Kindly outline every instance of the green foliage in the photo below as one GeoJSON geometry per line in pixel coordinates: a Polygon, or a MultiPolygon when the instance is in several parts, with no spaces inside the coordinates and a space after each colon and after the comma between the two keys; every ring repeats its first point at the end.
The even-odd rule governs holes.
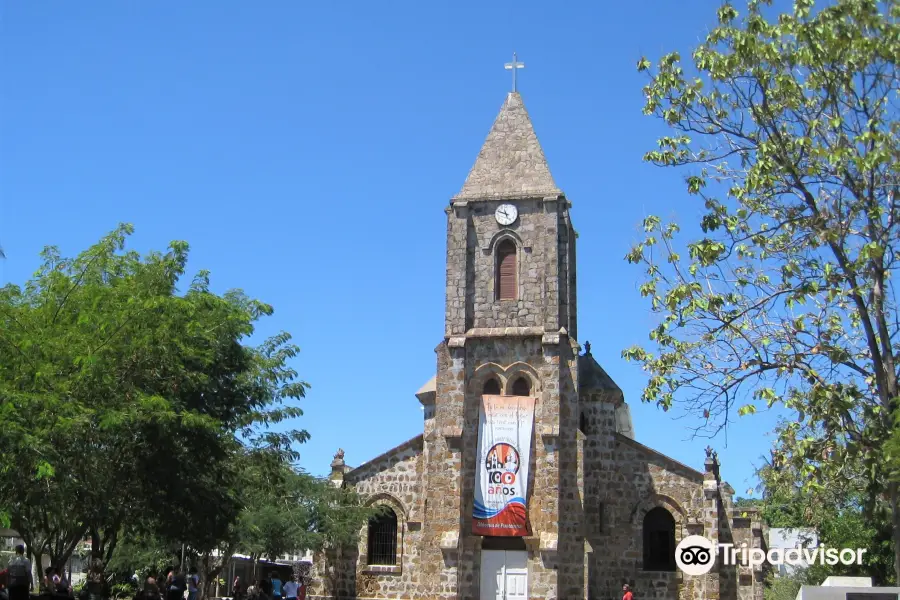
{"type": "Polygon", "coordinates": [[[86,533],[91,537],[94,557],[110,560],[123,527],[166,523],[163,537],[178,538],[189,529],[198,543],[214,544],[237,518],[242,506],[229,484],[235,477],[234,460],[246,446],[290,461],[297,456],[294,444],[307,440],[307,432],[290,429],[274,432],[271,426],[303,414],[293,403],[304,396],[306,387],[288,363],[298,352],[284,332],[253,348],[245,344],[258,320],[273,313],[272,308],[235,290],[220,296],[210,292],[208,273],[200,272],[183,293],[177,292],[187,264],[188,244],[173,241],[166,253],[153,252],[144,257],[124,247],[133,227],[123,225],[74,259],[63,258],[55,248],[46,248],[40,270],[24,286],[8,285],[0,290],[0,433],[0,506],[6,507],[13,525],[38,552],[49,552],[59,563],[86,533]]]}
{"type": "Polygon", "coordinates": [[[335,487],[329,480],[317,478],[283,465],[257,465],[248,472],[252,481],[247,490],[247,504],[238,522],[239,538],[237,549],[246,554],[273,558],[306,549],[317,551],[329,546],[355,544],[362,526],[376,513],[374,509],[363,506],[361,498],[351,489],[335,487]]]}
{"type": "Polygon", "coordinates": [[[210,594],[212,584],[225,567],[227,557],[237,551],[257,558],[264,557],[272,558],[305,550],[319,550],[356,544],[359,533],[369,518],[377,514],[377,510],[364,506],[360,497],[351,489],[335,487],[330,481],[313,477],[290,466],[276,453],[252,449],[235,456],[235,476],[226,483],[241,505],[240,513],[224,534],[211,544],[204,538],[197,539],[189,529],[184,536],[200,570],[203,586],[201,598],[210,594]]]}
{"type": "Polygon", "coordinates": [[[167,566],[176,562],[172,558],[180,553],[181,548],[165,542],[151,532],[144,532],[126,528],[109,561],[106,565],[106,572],[119,580],[129,580],[134,573],[142,575],[162,573],[167,566]]]}
{"type": "Polygon", "coordinates": [[[886,456],[887,468],[893,481],[900,481],[900,407],[894,412],[894,428],[886,447],[886,456]]]}
{"type": "Polygon", "coordinates": [[[112,585],[110,589],[110,597],[120,599],[133,598],[138,590],[138,586],[132,582],[122,582],[112,585]]]}
{"type": "Polygon", "coordinates": [[[893,528],[890,516],[883,505],[877,510],[866,510],[867,497],[863,490],[847,495],[846,488],[834,486],[812,496],[804,492],[799,470],[790,467],[776,468],[770,463],[758,471],[763,484],[763,498],[759,504],[762,516],[769,527],[793,529],[813,529],[820,542],[832,548],[866,548],[862,566],[850,565],[811,565],[804,573],[811,585],[819,585],[828,575],[872,577],[876,585],[892,585],[896,580],[893,570],[894,555],[892,537],[893,528]]]}
{"type": "Polygon", "coordinates": [[[761,499],[751,498],[747,498],[739,497],[734,499],[734,506],[737,508],[757,508],[761,506],[763,502],[761,499]]]}
{"type": "Polygon", "coordinates": [[[809,583],[805,573],[801,572],[787,576],[776,577],[770,573],[767,578],[764,590],[764,600],[795,600],[800,589],[804,585],[818,585],[809,583]]]}
{"type": "MultiPolygon", "coordinates": [[[[644,111],[665,121],[672,129],[644,159],[659,166],[685,168],[687,192],[703,201],[702,236],[681,246],[678,227],[651,216],[644,221],[647,237],[625,257],[646,270],[641,290],[660,320],[650,334],[651,348],[629,347],[622,356],[641,363],[650,376],[642,398],[667,410],[675,405],[700,417],[699,434],[715,435],[733,419],[777,406],[797,415],[779,427],[772,469],[788,471],[811,510],[835,489],[848,496],[861,495],[868,515],[887,510],[893,520],[895,555],[900,552],[900,487],[889,479],[885,448],[894,428],[891,416],[899,396],[896,340],[900,331],[893,274],[900,259],[900,125],[898,119],[896,58],[900,55],[900,7],[895,0],[840,0],[817,9],[811,0],[796,3],[791,13],[771,16],[768,1],[751,0],[743,13],[728,3],[718,11],[719,24],[691,55],[692,66],[684,66],[677,51],[663,56],[654,67],[643,58],[637,68],[650,74],[644,111]]],[[[900,578],[900,559],[893,569],[900,578]]]]}

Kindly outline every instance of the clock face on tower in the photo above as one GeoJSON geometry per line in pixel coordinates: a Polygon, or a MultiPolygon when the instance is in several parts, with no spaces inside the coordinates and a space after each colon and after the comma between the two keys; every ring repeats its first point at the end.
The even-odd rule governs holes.
{"type": "Polygon", "coordinates": [[[496,209],[495,216],[496,220],[499,224],[504,226],[509,225],[515,222],[517,218],[517,210],[515,206],[511,204],[503,204],[496,209]]]}

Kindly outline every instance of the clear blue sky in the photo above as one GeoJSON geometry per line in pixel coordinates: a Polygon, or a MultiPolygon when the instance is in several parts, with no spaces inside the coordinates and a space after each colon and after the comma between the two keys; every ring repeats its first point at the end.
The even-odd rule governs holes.
{"type": "MultiPolygon", "coordinates": [[[[623,260],[647,213],[695,221],[703,208],[685,194],[680,174],[643,164],[640,158],[666,130],[641,112],[643,77],[634,70],[638,58],[678,49],[686,56],[713,23],[718,2],[477,2],[115,1],[77,2],[9,0],[0,6],[0,238],[8,258],[0,263],[0,284],[24,282],[37,267],[39,250],[50,243],[73,255],[124,221],[137,226],[131,245],[139,250],[162,249],[175,238],[191,243],[191,269],[210,269],[216,291],[237,287],[275,306],[276,314],[263,323],[260,335],[288,329],[303,350],[295,365],[311,386],[300,425],[312,432],[301,462],[311,472],[323,475],[339,446],[354,466],[420,433],[423,415],[414,394],[435,372],[434,348],[443,336],[445,205],[459,190],[511,85],[503,66],[515,50],[525,65],[518,83],[557,183],[571,200],[578,239],[580,334],[630,401],[638,440],[700,470],[708,440],[687,441],[691,424],[639,401],[644,375],[619,357],[623,347],[645,341],[653,320],[637,289],[642,274],[623,260]]],[[[773,414],[745,417],[723,438],[715,439],[725,477],[741,495],[754,482],[753,466],[770,446],[773,414]]]]}

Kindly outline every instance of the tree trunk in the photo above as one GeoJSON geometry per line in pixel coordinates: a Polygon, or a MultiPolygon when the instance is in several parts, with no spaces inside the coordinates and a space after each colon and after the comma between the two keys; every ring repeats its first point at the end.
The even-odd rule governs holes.
{"type": "Polygon", "coordinates": [[[35,591],[39,591],[42,580],[44,575],[43,570],[43,565],[42,560],[44,553],[40,548],[36,547],[32,548],[30,546],[27,550],[27,554],[31,554],[33,576],[34,578],[33,582],[35,591]]]}
{"type": "Polygon", "coordinates": [[[892,537],[894,553],[894,569],[895,585],[900,585],[900,484],[895,481],[888,482],[888,494],[890,503],[892,519],[892,537]]]}
{"type": "MultiPolygon", "coordinates": [[[[222,549],[221,555],[217,558],[213,557],[212,552],[208,551],[202,554],[200,560],[200,570],[202,573],[202,579],[199,600],[207,600],[214,580],[217,580],[219,575],[224,567],[231,559],[233,548],[229,546],[222,549]]],[[[230,581],[225,583],[230,585],[230,581]]]]}
{"type": "MultiPolygon", "coordinates": [[[[59,572],[64,574],[68,563],[71,570],[70,560],[72,555],[79,544],[87,533],[87,527],[84,528],[70,532],[67,536],[60,539],[55,539],[51,547],[50,566],[56,568],[59,572]]],[[[68,580],[71,581],[71,575],[68,580]]]]}

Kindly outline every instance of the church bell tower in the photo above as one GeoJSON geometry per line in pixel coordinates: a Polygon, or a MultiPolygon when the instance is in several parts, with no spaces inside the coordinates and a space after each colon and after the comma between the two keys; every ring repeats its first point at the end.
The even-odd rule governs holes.
{"type": "Polygon", "coordinates": [[[434,555],[425,561],[442,583],[436,595],[449,598],[501,598],[491,586],[511,586],[502,597],[521,597],[509,592],[513,587],[532,598],[585,597],[584,544],[581,522],[581,460],[576,441],[578,426],[578,361],[575,247],[576,235],[570,219],[570,204],[553,179],[521,96],[514,90],[505,101],[462,188],[447,207],[447,244],[445,338],[437,348],[438,366],[434,406],[425,428],[427,483],[424,526],[434,555]],[[528,458],[524,503],[525,528],[510,534],[485,535],[476,522],[479,466],[485,459],[478,452],[485,398],[526,397],[533,406],[530,435],[519,452],[528,458]]]}
{"type": "Polygon", "coordinates": [[[453,198],[448,208],[446,337],[467,336],[473,330],[504,328],[536,329],[553,334],[563,332],[574,339],[576,332],[575,278],[575,234],[570,220],[569,203],[555,184],[522,99],[518,93],[510,92],[460,193],[453,198]]]}

